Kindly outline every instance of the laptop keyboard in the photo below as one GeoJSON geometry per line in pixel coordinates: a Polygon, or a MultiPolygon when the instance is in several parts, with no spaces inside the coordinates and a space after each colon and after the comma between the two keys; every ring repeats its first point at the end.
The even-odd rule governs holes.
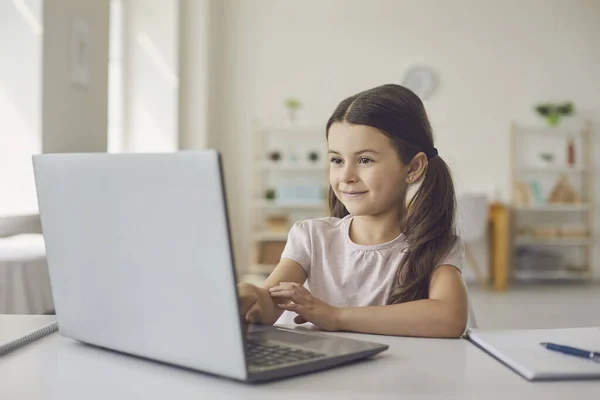
{"type": "Polygon", "coordinates": [[[285,346],[278,345],[270,343],[248,342],[247,345],[246,352],[247,360],[250,366],[263,368],[275,366],[288,363],[302,362],[318,358],[325,356],[325,354],[313,352],[285,346]]]}

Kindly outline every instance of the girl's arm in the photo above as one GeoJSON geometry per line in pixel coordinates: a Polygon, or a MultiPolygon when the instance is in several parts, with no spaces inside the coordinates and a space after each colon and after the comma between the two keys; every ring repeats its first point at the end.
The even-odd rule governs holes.
{"type": "Polygon", "coordinates": [[[459,338],[465,330],[468,314],[468,302],[466,290],[460,271],[456,267],[449,265],[443,265],[436,268],[430,281],[429,299],[391,305],[341,308],[330,305],[315,297],[302,286],[291,282],[285,282],[271,289],[271,296],[279,300],[277,307],[298,313],[302,318],[326,330],[338,330],[387,335],[448,338],[459,338]]]}
{"type": "Polygon", "coordinates": [[[294,282],[303,285],[307,278],[307,273],[299,264],[292,260],[288,259],[281,259],[277,266],[261,286],[257,286],[249,283],[238,283],[238,296],[241,304],[240,311],[245,321],[249,323],[259,323],[267,325],[271,325],[275,323],[284,311],[278,305],[282,300],[270,297],[269,288],[276,286],[281,282],[294,282]]]}
{"type": "Polygon", "coordinates": [[[468,315],[468,301],[466,289],[460,272],[456,267],[449,265],[442,265],[435,269],[430,282],[429,298],[427,299],[398,304],[381,306],[343,308],[339,310],[337,318],[337,328],[340,330],[387,335],[449,338],[459,338],[465,331],[468,315]]]}

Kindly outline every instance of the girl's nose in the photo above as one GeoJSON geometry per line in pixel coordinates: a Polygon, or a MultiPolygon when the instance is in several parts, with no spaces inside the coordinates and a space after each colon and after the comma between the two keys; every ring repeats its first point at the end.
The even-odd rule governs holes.
{"type": "Polygon", "coordinates": [[[357,178],[355,168],[352,166],[348,165],[344,167],[340,177],[340,181],[344,183],[352,183],[357,181],[357,178]]]}

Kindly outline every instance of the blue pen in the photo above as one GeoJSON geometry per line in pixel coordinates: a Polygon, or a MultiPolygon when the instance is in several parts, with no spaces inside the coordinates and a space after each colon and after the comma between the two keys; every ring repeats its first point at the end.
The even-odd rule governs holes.
{"type": "Polygon", "coordinates": [[[559,352],[565,354],[575,356],[592,360],[592,361],[600,363],[600,352],[589,351],[567,346],[556,344],[554,343],[542,342],[541,345],[550,350],[559,352]]]}

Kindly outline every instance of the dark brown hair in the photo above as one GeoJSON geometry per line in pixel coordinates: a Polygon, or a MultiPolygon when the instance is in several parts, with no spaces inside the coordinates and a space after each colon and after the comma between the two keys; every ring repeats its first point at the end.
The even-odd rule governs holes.
{"type": "MultiPolygon", "coordinates": [[[[457,240],[455,222],[456,201],[454,187],[450,171],[447,165],[439,155],[430,158],[420,187],[407,206],[404,198],[399,205],[402,211],[400,225],[408,244],[405,256],[399,266],[387,303],[393,304],[428,298],[429,294],[429,283],[433,270],[452,248],[457,240]]],[[[418,152],[430,154],[434,148],[432,130],[422,102],[411,90],[399,85],[387,84],[357,94],[342,101],[334,111],[327,124],[327,137],[332,123],[342,122],[373,127],[391,139],[402,163],[408,164],[418,152]]],[[[343,204],[339,201],[330,186],[329,196],[330,215],[341,218],[349,214],[343,204]]]]}

